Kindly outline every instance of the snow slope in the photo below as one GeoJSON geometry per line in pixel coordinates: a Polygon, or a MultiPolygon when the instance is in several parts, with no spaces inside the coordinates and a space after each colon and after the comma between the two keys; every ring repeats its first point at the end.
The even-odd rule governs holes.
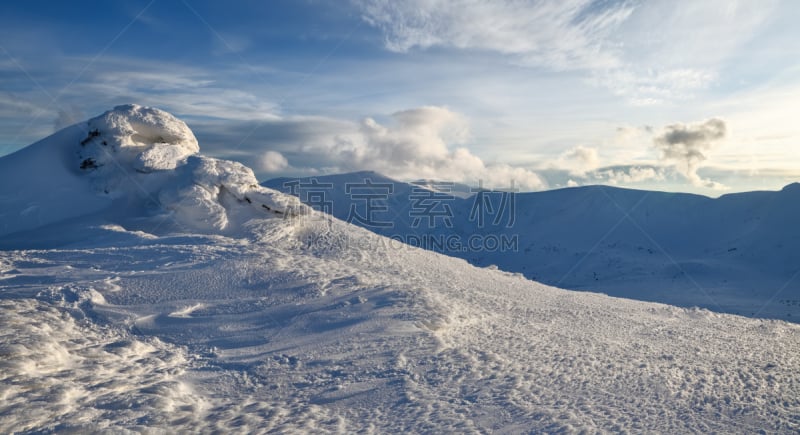
{"type": "MultiPolygon", "coordinates": [[[[455,190],[451,196],[437,192],[437,199],[419,200],[418,186],[392,180],[375,173],[355,173],[315,177],[316,182],[330,188],[311,187],[309,178],[300,180],[305,188],[293,191],[304,201],[316,199],[308,193],[323,191],[331,203],[330,212],[345,221],[356,211],[365,214],[365,201],[346,192],[346,186],[366,180],[393,185],[393,190],[383,202],[388,211],[375,213],[375,220],[392,220],[392,227],[378,227],[352,219],[353,223],[389,237],[410,241],[416,245],[464,259],[477,266],[497,265],[502,270],[521,273],[531,279],[564,288],[602,292],[615,296],[667,303],[686,307],[699,306],[720,312],[800,321],[800,191],[800,184],[792,184],[778,192],[753,192],[729,195],[714,199],[696,195],[623,189],[605,186],[594,186],[515,194],[513,208],[507,206],[501,214],[503,199],[500,193],[487,194],[484,220],[482,225],[476,212],[476,197],[462,199],[455,190]],[[492,245],[466,246],[474,234],[485,240],[511,240],[517,242],[509,249],[492,249],[492,245]],[[426,208],[440,214],[431,227],[425,219],[415,222],[414,216],[426,208]],[[441,217],[446,207],[451,211],[451,226],[441,217]],[[460,243],[430,243],[434,240],[453,240],[460,243]]],[[[286,192],[291,191],[294,180],[282,178],[264,182],[265,186],[286,192]]]]}
{"type": "MultiPolygon", "coordinates": [[[[99,197],[96,207],[65,215],[45,201],[38,204],[50,221],[1,236],[6,245],[36,243],[41,248],[0,250],[0,431],[5,432],[165,432],[283,433],[496,432],[792,432],[800,431],[799,326],[781,321],[748,318],[556,289],[493,268],[477,268],[460,259],[410,247],[297,205],[293,200],[266,188],[250,186],[252,173],[241,165],[192,155],[176,158],[174,169],[159,168],[130,174],[155,201],[150,204],[124,181],[105,192],[108,180],[97,172],[67,172],[86,201],[99,197]],[[53,239],[60,231],[81,233],[81,239],[53,239]]],[[[73,143],[61,141],[63,132],[36,144],[40,148],[71,148],[63,156],[73,158],[73,143]]],[[[111,111],[131,114],[149,109],[128,106],[111,111]]],[[[175,119],[164,113],[152,111],[162,122],[175,119]]],[[[15,156],[16,163],[40,164],[15,156]]],[[[22,210],[3,209],[11,217],[22,210]]]]}

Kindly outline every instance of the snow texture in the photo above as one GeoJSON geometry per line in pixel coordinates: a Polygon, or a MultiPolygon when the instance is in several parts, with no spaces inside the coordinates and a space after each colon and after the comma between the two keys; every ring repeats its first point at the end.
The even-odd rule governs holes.
{"type": "Polygon", "coordinates": [[[466,260],[479,267],[496,266],[503,270],[522,274],[528,278],[562,288],[600,292],[616,296],[750,316],[800,321],[800,184],[792,184],[777,192],[751,192],[727,195],[714,199],[697,195],[624,189],[607,186],[593,186],[517,194],[503,202],[503,192],[485,193],[482,209],[474,189],[469,198],[462,195],[471,190],[463,186],[428,181],[420,185],[396,181],[371,171],[315,177],[300,179],[277,178],[263,185],[295,195],[319,209],[320,196],[324,194],[330,214],[380,234],[466,260]],[[365,182],[392,185],[392,192],[382,196],[376,188],[376,204],[387,207],[385,212],[374,213],[374,221],[391,221],[391,227],[382,227],[352,218],[356,213],[365,214],[365,200],[347,193],[347,186],[365,182]],[[472,236],[491,241],[504,240],[516,241],[503,250],[477,244],[477,250],[467,246],[472,236]],[[434,217],[430,226],[426,214],[434,217]],[[478,212],[484,212],[483,223],[478,212]]]}
{"type": "MultiPolygon", "coordinates": [[[[3,187],[3,249],[0,255],[0,433],[76,432],[363,433],[412,432],[416,433],[793,432],[800,430],[800,326],[788,322],[742,317],[552,288],[494,268],[478,268],[462,260],[411,247],[300,206],[296,199],[255,185],[251,171],[241,165],[191,154],[178,158],[172,143],[147,173],[135,171],[114,186],[107,182],[120,173],[85,172],[76,165],[87,128],[74,126],[0,161],[1,168],[64,168],[43,182],[30,175],[16,192],[3,187]],[[62,184],[76,189],[59,203],[33,202],[62,184]],[[18,214],[35,205],[47,221],[22,224],[18,214]],[[59,209],[71,199],[93,207],[59,209]]],[[[125,106],[111,112],[155,114],[149,125],[173,125],[173,118],[150,109],[125,106]]],[[[121,163],[135,165],[139,154],[109,151],[121,163]]],[[[127,142],[103,130],[95,140],[127,142]]],[[[0,172],[5,182],[26,172],[0,172]]]]}
{"type": "MultiPolygon", "coordinates": [[[[259,186],[252,170],[236,162],[224,161],[198,155],[199,145],[187,125],[163,110],[125,104],[87,122],[74,125],[0,160],[0,169],[4,182],[0,189],[0,236],[36,229],[82,216],[125,222],[131,227],[149,227],[154,219],[160,221],[165,228],[190,232],[236,232],[242,223],[252,217],[265,214],[302,213],[303,208],[296,199],[259,186]],[[138,221],[125,220],[126,215],[138,221]]],[[[25,246],[24,241],[33,238],[26,234],[18,238],[10,237],[0,243],[8,248],[25,246]]]]}

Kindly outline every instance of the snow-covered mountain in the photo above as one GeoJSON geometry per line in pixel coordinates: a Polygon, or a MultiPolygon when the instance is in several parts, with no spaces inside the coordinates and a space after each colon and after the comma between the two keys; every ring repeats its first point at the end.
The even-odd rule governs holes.
{"type": "Polygon", "coordinates": [[[800,427],[800,361],[795,354],[800,342],[800,326],[782,321],[749,318],[557,289],[493,268],[478,268],[458,259],[402,244],[302,206],[294,198],[257,185],[250,170],[238,164],[200,156],[192,134],[183,123],[163,111],[135,106],[121,106],[87,122],[66,129],[0,161],[2,213],[0,264],[0,430],[4,432],[222,432],[226,433],[545,432],[796,432],[800,427]]]}
{"type": "Polygon", "coordinates": [[[634,190],[603,186],[592,186],[528,193],[483,192],[467,197],[450,193],[451,183],[427,183],[424,187],[432,192],[426,195],[418,185],[400,182],[374,173],[362,172],[300,179],[281,178],[267,181],[262,185],[293,194],[320,210],[320,193],[325,195],[332,215],[384,235],[456,257],[482,267],[494,265],[505,271],[521,273],[528,278],[563,288],[602,292],[610,295],[752,316],[800,320],[800,199],[800,184],[792,184],[777,192],[754,192],[726,195],[716,199],[696,195],[634,190]],[[367,181],[392,186],[392,192],[373,188],[374,202],[386,208],[372,212],[374,222],[391,221],[391,225],[382,227],[355,217],[367,214],[366,201],[351,188],[367,181]]]}

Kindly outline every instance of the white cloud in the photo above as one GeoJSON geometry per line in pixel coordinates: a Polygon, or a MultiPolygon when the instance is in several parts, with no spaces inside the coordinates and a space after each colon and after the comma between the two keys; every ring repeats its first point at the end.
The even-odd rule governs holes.
{"type": "Polygon", "coordinates": [[[604,152],[611,150],[613,157],[612,165],[602,166],[597,147],[577,146],[559,155],[548,168],[546,173],[560,184],[565,182],[567,186],[586,184],[637,185],[645,184],[652,187],[666,181],[670,184],[687,182],[695,189],[707,193],[716,190],[727,190],[728,186],[706,177],[722,174],[730,175],[734,168],[722,170],[717,165],[714,171],[704,166],[710,154],[723,139],[727,139],[728,129],[726,121],[718,118],[712,118],[698,123],[674,123],[658,129],[649,126],[637,127],[621,127],[617,129],[615,137],[603,148],[604,152]]]}
{"type": "Polygon", "coordinates": [[[667,101],[681,100],[691,98],[694,94],[707,88],[716,79],[716,73],[712,71],[687,68],[664,70],[655,70],[651,69],[639,70],[634,65],[628,68],[597,72],[591,81],[607,88],[616,95],[624,98],[634,106],[647,106],[661,104],[667,101]]]}
{"type": "Polygon", "coordinates": [[[691,99],[712,86],[719,80],[728,61],[739,54],[742,49],[775,14],[777,1],[754,2],[746,0],[709,0],[699,1],[688,0],[667,2],[641,2],[613,37],[624,43],[624,67],[609,71],[595,71],[594,80],[608,88],[634,105],[651,105],[691,99]]]}
{"type": "Polygon", "coordinates": [[[616,167],[599,170],[591,174],[592,178],[597,181],[614,185],[625,184],[633,184],[651,181],[663,181],[666,177],[666,168],[662,167],[644,166],[630,166],[628,167],[616,167]]]}
{"type": "Polygon", "coordinates": [[[9,92],[4,91],[0,91],[0,117],[7,119],[22,115],[27,117],[41,110],[39,106],[32,102],[27,98],[22,98],[9,92]]]}
{"type": "Polygon", "coordinates": [[[563,70],[584,71],[587,82],[607,89],[637,107],[690,99],[709,88],[717,81],[726,62],[736,55],[776,13],[778,1],[753,2],[746,0],[682,0],[666,2],[604,2],[589,0],[544,1],[532,0],[498,0],[490,2],[463,0],[418,0],[399,2],[388,0],[356,0],[366,21],[384,32],[386,49],[399,52],[436,47],[494,52],[507,57],[507,62],[559,71],[563,70]]]}
{"type": "Polygon", "coordinates": [[[282,171],[288,168],[289,166],[288,160],[280,153],[275,151],[267,151],[261,156],[260,163],[260,169],[267,173],[273,173],[282,171]]]}
{"type": "Polygon", "coordinates": [[[187,119],[193,118],[239,120],[262,120],[276,118],[280,110],[274,98],[266,97],[259,81],[247,75],[261,72],[234,67],[220,71],[179,64],[124,57],[105,56],[92,63],[92,68],[83,71],[83,67],[92,60],[84,57],[62,58],[59,72],[43,72],[41,77],[37,77],[38,82],[46,84],[49,94],[32,96],[31,101],[40,108],[41,116],[56,119],[64,107],[79,106],[84,113],[107,110],[117,104],[133,103],[162,108],[187,119]],[[80,72],[80,79],[73,83],[63,82],[64,77],[76,77],[80,72]],[[242,86],[242,79],[246,76],[250,77],[254,86],[242,86]],[[49,96],[59,96],[54,103],[49,96]]]}
{"type": "MultiPolygon", "coordinates": [[[[265,173],[293,171],[293,175],[371,170],[402,180],[434,179],[475,184],[482,182],[485,187],[506,188],[513,186],[525,190],[539,190],[547,186],[534,171],[500,162],[487,163],[464,146],[470,140],[469,123],[465,117],[444,107],[426,106],[393,113],[385,123],[369,117],[358,122],[316,117],[290,117],[253,126],[252,122],[224,130],[216,129],[212,132],[210,151],[216,155],[239,159],[260,169],[265,173]],[[239,149],[233,148],[238,139],[238,130],[255,132],[239,149]],[[262,156],[254,163],[249,156],[254,154],[262,156]],[[263,151],[267,146],[271,150],[265,155],[263,151]]],[[[203,138],[205,133],[199,132],[198,137],[203,138]]]]}
{"type": "Polygon", "coordinates": [[[632,8],[623,2],[604,9],[595,8],[591,0],[535,1],[504,1],[478,2],[466,0],[418,0],[399,2],[389,0],[355,1],[362,8],[364,20],[385,32],[387,49],[404,52],[414,48],[424,49],[435,46],[494,51],[515,56],[526,63],[546,65],[555,69],[592,68],[616,67],[619,63],[614,49],[607,40],[607,36],[632,13],[632,8]]]}
{"type": "MultiPolygon", "coordinates": [[[[196,119],[201,123],[213,123],[220,120],[236,121],[278,119],[279,108],[274,99],[264,97],[261,87],[242,88],[239,79],[243,73],[237,69],[226,70],[223,75],[215,71],[173,63],[157,62],[151,60],[109,56],[96,60],[90,69],[82,70],[92,60],[84,57],[59,58],[58,69],[32,71],[32,80],[25,78],[23,88],[0,92],[0,115],[9,120],[13,119],[13,128],[0,133],[0,143],[8,142],[19,146],[38,140],[53,131],[103,112],[119,104],[135,103],[164,109],[184,119],[194,128],[196,119]],[[73,84],[68,80],[79,77],[73,84]]],[[[2,80],[7,90],[20,86],[14,81],[2,80]]]]}
{"type": "Polygon", "coordinates": [[[571,175],[580,176],[584,176],[586,173],[595,169],[599,166],[599,159],[598,150],[592,147],[578,146],[563,153],[558,159],[557,164],[560,168],[568,170],[571,175]]]}
{"type": "Polygon", "coordinates": [[[667,2],[641,2],[617,36],[626,42],[626,55],[644,65],[663,71],[691,67],[699,69],[716,68],[756,35],[759,28],[765,25],[777,10],[778,0],[755,2],[748,0],[679,0],[667,2]]]}
{"type": "Polygon", "coordinates": [[[400,179],[415,179],[420,178],[467,182],[482,181],[486,187],[509,187],[512,183],[528,191],[544,188],[542,180],[532,171],[502,163],[488,164],[464,147],[451,149],[451,145],[463,144],[469,137],[468,123],[463,116],[442,107],[428,106],[394,113],[391,118],[393,123],[384,126],[371,118],[366,118],[361,124],[357,135],[345,139],[341,138],[333,148],[331,158],[339,161],[340,165],[348,169],[371,169],[400,179]]]}

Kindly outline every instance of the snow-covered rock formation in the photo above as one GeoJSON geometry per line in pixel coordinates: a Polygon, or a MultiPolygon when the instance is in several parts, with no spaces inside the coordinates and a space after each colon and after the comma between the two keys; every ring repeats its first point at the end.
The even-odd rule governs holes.
{"type": "Polygon", "coordinates": [[[175,228],[190,231],[231,233],[240,229],[243,222],[267,214],[291,215],[303,212],[303,207],[294,199],[258,185],[252,170],[238,163],[200,156],[198,142],[187,125],[170,114],[159,109],[124,104],[86,122],[74,125],[0,160],[0,171],[5,181],[0,187],[0,236],[41,227],[81,216],[102,221],[124,223],[144,229],[153,229],[152,222],[161,221],[166,223],[159,228],[175,228]]]}
{"type": "Polygon", "coordinates": [[[160,170],[174,169],[186,161],[188,157],[199,152],[198,142],[187,125],[170,114],[158,109],[133,105],[116,106],[116,108],[88,121],[85,127],[88,132],[86,138],[80,141],[81,149],[78,156],[81,161],[81,169],[113,174],[121,168],[127,170],[133,169],[144,173],[160,170]]]}

